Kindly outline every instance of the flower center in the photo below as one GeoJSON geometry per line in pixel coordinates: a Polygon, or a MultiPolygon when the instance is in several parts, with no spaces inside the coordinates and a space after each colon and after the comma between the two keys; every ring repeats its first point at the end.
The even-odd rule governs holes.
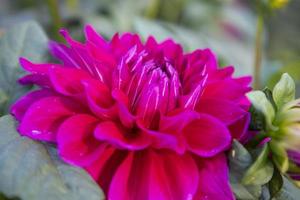
{"type": "MultiPolygon", "coordinates": [[[[128,85],[128,92],[127,94],[129,98],[130,106],[132,113],[141,118],[145,122],[147,122],[147,127],[152,126],[153,122],[155,125],[160,116],[165,114],[176,107],[178,104],[178,100],[181,88],[181,83],[180,83],[178,74],[170,62],[165,59],[159,61],[151,59],[141,64],[139,68],[135,67],[130,68],[132,74],[131,79],[128,85]]],[[[133,66],[137,65],[135,63],[133,66]]]]}

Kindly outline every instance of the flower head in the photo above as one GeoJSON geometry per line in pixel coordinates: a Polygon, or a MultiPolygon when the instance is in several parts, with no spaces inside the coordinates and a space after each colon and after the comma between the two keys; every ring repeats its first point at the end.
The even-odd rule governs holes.
{"type": "Polygon", "coordinates": [[[61,31],[69,46],[53,42],[50,45],[51,53],[63,63],[61,64],[34,64],[23,58],[19,60],[22,67],[30,73],[19,80],[23,84],[35,84],[42,88],[28,94],[17,101],[11,108],[12,113],[20,123],[18,130],[23,135],[39,140],[53,142],[58,145],[59,156],[67,162],[85,168],[100,185],[110,199],[179,199],[234,199],[229,186],[227,163],[224,152],[230,147],[233,138],[241,140],[245,139],[249,121],[249,103],[244,94],[249,91],[250,77],[233,78],[233,67],[219,69],[214,55],[209,49],[197,50],[191,53],[184,53],[181,46],[170,39],[160,43],[150,36],[144,44],[136,34],[126,33],[120,36],[116,34],[108,43],[90,27],[85,28],[86,42],[82,44],[72,39],[66,30],[61,31]]]}
{"type": "Polygon", "coordinates": [[[269,142],[273,160],[279,170],[283,173],[288,173],[293,178],[300,180],[300,125],[299,121],[300,117],[300,99],[295,99],[295,84],[292,78],[286,73],[284,73],[278,83],[274,86],[273,91],[265,90],[269,94],[265,95],[262,91],[254,91],[248,94],[251,101],[255,108],[261,112],[264,116],[265,126],[263,131],[259,134],[266,138],[261,143],[269,142]]]}

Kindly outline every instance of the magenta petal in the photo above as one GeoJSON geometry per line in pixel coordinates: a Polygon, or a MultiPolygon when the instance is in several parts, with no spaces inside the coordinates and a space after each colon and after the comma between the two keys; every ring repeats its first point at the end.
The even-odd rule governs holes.
{"type": "Polygon", "coordinates": [[[59,128],[57,134],[57,140],[59,153],[62,158],[69,163],[76,164],[74,165],[84,166],[88,165],[97,160],[103,151],[106,145],[102,144],[94,138],[93,132],[99,120],[91,115],[83,114],[79,114],[71,117],[64,121],[59,128]]]}
{"type": "Polygon", "coordinates": [[[42,98],[31,105],[24,116],[20,124],[18,129],[21,134],[30,137],[34,139],[50,141],[56,142],[56,132],[59,126],[65,119],[67,117],[75,114],[84,111],[82,105],[78,104],[70,99],[64,97],[54,96],[52,97],[46,97],[42,98]]]}
{"type": "Polygon", "coordinates": [[[43,90],[39,90],[31,92],[21,98],[15,103],[13,105],[10,110],[11,114],[15,116],[16,119],[20,121],[23,117],[29,107],[35,102],[41,99],[42,98],[50,96],[52,96],[55,94],[51,91],[46,89],[41,89],[43,90]]]}
{"type": "Polygon", "coordinates": [[[223,123],[217,119],[209,115],[202,114],[197,118],[188,123],[182,131],[185,137],[187,144],[189,150],[202,157],[211,157],[227,149],[231,142],[231,136],[229,131],[223,123]]]}
{"type": "Polygon", "coordinates": [[[247,86],[251,83],[252,79],[252,77],[250,76],[246,76],[242,77],[234,79],[237,83],[242,85],[247,86]]]}
{"type": "Polygon", "coordinates": [[[85,28],[85,36],[87,39],[89,41],[93,43],[98,46],[102,47],[103,48],[108,48],[108,44],[104,38],[96,32],[92,26],[88,25],[85,28]]]}
{"type": "Polygon", "coordinates": [[[133,127],[135,124],[136,118],[130,111],[128,107],[128,98],[125,94],[125,93],[120,90],[115,89],[115,90],[112,91],[112,96],[117,103],[118,107],[119,114],[119,118],[123,126],[124,126],[127,128],[133,128],[133,127]]]}
{"type": "Polygon", "coordinates": [[[72,50],[63,44],[62,44],[55,42],[51,41],[50,43],[49,41],[49,47],[50,51],[54,57],[55,57],[62,61],[66,67],[67,66],[72,67],[80,69],[80,65],[76,56],[72,50]]]}
{"type": "Polygon", "coordinates": [[[117,64],[114,56],[111,52],[106,49],[104,49],[100,47],[95,45],[95,44],[88,41],[87,41],[86,45],[89,53],[94,59],[103,64],[112,68],[117,64]]]}
{"type": "Polygon", "coordinates": [[[98,140],[103,141],[105,141],[115,145],[119,148],[121,148],[133,150],[138,150],[146,148],[150,143],[149,137],[141,132],[135,132],[132,130],[127,130],[113,122],[109,121],[104,121],[106,122],[101,122],[97,127],[95,131],[95,136],[98,140]]]}
{"type": "Polygon", "coordinates": [[[82,70],[78,69],[66,68],[53,68],[49,70],[50,79],[55,90],[60,93],[66,95],[73,96],[79,93],[83,93],[83,87],[81,83],[81,80],[91,78],[90,75],[86,72],[82,70]]]}
{"type": "Polygon", "coordinates": [[[38,74],[42,74],[44,75],[48,74],[48,70],[53,67],[62,67],[62,66],[55,64],[46,63],[40,64],[36,64],[31,62],[24,58],[20,58],[19,61],[21,65],[26,71],[38,74]]]}
{"type": "Polygon", "coordinates": [[[98,183],[101,187],[101,188],[107,195],[110,185],[111,181],[116,171],[119,167],[120,165],[126,157],[128,153],[125,151],[119,150],[109,145],[102,151],[102,152],[98,159],[90,165],[85,167],[85,168],[90,174],[98,183]]]}
{"type": "Polygon", "coordinates": [[[244,142],[252,137],[252,135],[250,134],[248,134],[248,129],[250,124],[251,116],[249,112],[245,112],[245,114],[240,117],[237,121],[229,126],[229,129],[231,133],[232,137],[238,140],[243,143],[244,142]]]}
{"type": "Polygon", "coordinates": [[[205,113],[213,116],[217,118],[223,122],[228,125],[231,124],[239,119],[246,114],[246,111],[243,109],[236,103],[227,100],[212,98],[203,98],[202,100],[201,98],[197,105],[196,110],[197,111],[201,113],[205,113]]]}
{"type": "Polygon", "coordinates": [[[194,199],[205,200],[203,199],[214,200],[233,200],[235,199],[230,187],[229,180],[229,172],[226,158],[225,154],[219,154],[211,158],[201,159],[198,160],[199,174],[199,185],[197,193],[194,199]]]}
{"type": "Polygon", "coordinates": [[[300,152],[296,151],[289,150],[287,153],[288,153],[289,159],[293,162],[298,166],[300,166],[300,152]]]}
{"type": "Polygon", "coordinates": [[[250,91],[250,88],[237,83],[235,80],[231,79],[226,79],[224,80],[216,81],[207,85],[202,95],[206,98],[214,98],[218,97],[220,99],[224,99],[229,100],[234,102],[238,102],[243,98],[245,97],[246,92],[250,91]],[[230,87],[230,92],[228,91],[229,89],[230,87]]]}
{"type": "Polygon", "coordinates": [[[116,117],[117,113],[116,106],[114,106],[114,102],[111,96],[111,94],[108,87],[99,81],[92,79],[87,79],[82,81],[83,86],[84,84],[85,93],[88,105],[91,111],[100,118],[103,119],[111,119],[116,117]]]}
{"type": "Polygon", "coordinates": [[[170,199],[175,200],[192,199],[198,187],[198,182],[199,178],[196,164],[192,158],[188,154],[182,155],[178,155],[174,153],[159,151],[148,150],[146,151],[131,153],[123,162],[118,169],[114,177],[113,177],[108,195],[108,199],[115,200],[139,200],[143,199],[148,200],[163,200],[170,199]]]}
{"type": "Polygon", "coordinates": [[[231,75],[232,77],[234,71],[234,67],[233,66],[229,66],[224,68],[218,69],[210,78],[209,76],[210,81],[211,79],[214,80],[218,80],[222,79],[231,78],[231,75]]]}
{"type": "Polygon", "coordinates": [[[149,136],[149,141],[151,137],[151,140],[152,146],[159,149],[162,148],[167,148],[172,149],[176,151],[181,153],[184,152],[185,148],[183,143],[181,142],[184,140],[180,140],[179,136],[175,134],[177,133],[171,132],[172,133],[167,132],[151,130],[146,128],[140,120],[138,120],[137,123],[138,128],[142,130],[143,132],[149,136]]]}
{"type": "Polygon", "coordinates": [[[51,88],[52,86],[50,81],[48,77],[49,76],[37,74],[28,74],[30,75],[26,75],[18,80],[19,83],[24,85],[31,84],[35,84],[41,87],[47,88],[51,88]]]}

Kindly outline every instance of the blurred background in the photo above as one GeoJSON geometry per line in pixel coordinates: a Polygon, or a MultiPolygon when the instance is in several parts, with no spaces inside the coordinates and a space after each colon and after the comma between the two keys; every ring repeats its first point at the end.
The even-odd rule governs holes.
{"type": "MultiPolygon", "coordinates": [[[[52,39],[62,40],[56,31],[61,27],[66,27],[76,39],[83,40],[83,25],[92,24],[98,32],[108,39],[116,32],[122,32],[129,31],[138,33],[144,38],[153,34],[159,41],[171,37],[182,44],[187,52],[197,48],[210,48],[217,53],[221,66],[232,65],[236,66],[236,75],[254,74],[254,61],[256,24],[258,12],[256,0],[0,0],[0,38],[10,26],[30,20],[38,21],[46,31],[47,35],[52,39]]],[[[282,8],[266,14],[264,18],[265,24],[263,35],[262,50],[263,59],[260,75],[262,85],[273,86],[283,71],[288,71],[298,82],[300,78],[300,0],[290,0],[288,4],[282,8]]]]}

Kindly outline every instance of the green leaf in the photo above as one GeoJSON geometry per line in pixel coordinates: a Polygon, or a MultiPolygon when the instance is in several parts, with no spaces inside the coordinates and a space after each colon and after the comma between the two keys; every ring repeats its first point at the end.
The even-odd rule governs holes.
{"type": "Polygon", "coordinates": [[[4,195],[5,194],[0,193],[0,200],[19,200],[19,198],[9,198],[4,195]]]}
{"type": "Polygon", "coordinates": [[[283,178],[279,171],[275,168],[274,171],[272,178],[269,183],[269,186],[270,198],[273,198],[274,197],[279,193],[283,186],[283,178]]]}
{"type": "Polygon", "coordinates": [[[268,157],[269,155],[269,149],[268,144],[265,144],[265,145],[259,155],[255,161],[249,168],[246,172],[244,177],[243,178],[242,182],[247,185],[262,185],[268,183],[271,179],[273,175],[273,170],[274,170],[273,166],[268,157]]]}
{"type": "Polygon", "coordinates": [[[249,126],[250,130],[252,130],[257,131],[262,130],[266,127],[265,118],[263,113],[255,108],[252,104],[249,110],[249,112],[251,113],[251,117],[250,128],[249,126]]]}
{"type": "Polygon", "coordinates": [[[105,199],[99,187],[86,172],[82,169],[68,165],[61,161],[58,156],[54,147],[46,144],[41,143],[19,135],[16,130],[16,123],[12,117],[8,115],[0,118],[0,178],[0,191],[9,198],[14,197],[18,197],[24,200],[53,200],[81,200],[83,199],[96,200],[105,199]]]}
{"type": "Polygon", "coordinates": [[[283,177],[283,186],[282,188],[274,198],[274,200],[299,200],[300,194],[300,189],[288,178],[284,176],[283,177]]]}
{"type": "Polygon", "coordinates": [[[234,140],[232,148],[229,155],[230,175],[230,181],[232,189],[237,199],[257,199],[260,197],[261,193],[261,186],[257,185],[251,185],[247,186],[242,184],[242,178],[244,175],[247,169],[252,163],[252,158],[250,154],[238,141],[234,140]]]}
{"type": "Polygon", "coordinates": [[[272,105],[276,113],[277,109],[277,106],[273,98],[273,96],[272,91],[268,88],[267,87],[263,89],[264,94],[265,92],[266,97],[272,105]]]}
{"type": "Polygon", "coordinates": [[[25,57],[33,61],[38,62],[42,60],[46,56],[47,48],[47,37],[41,28],[37,23],[33,22],[27,22],[25,23],[16,25],[11,28],[4,33],[3,37],[0,38],[0,90],[2,94],[0,96],[1,100],[0,105],[0,112],[7,113],[9,105],[23,94],[30,89],[30,86],[26,87],[22,86],[17,83],[17,79],[26,73],[19,67],[19,57],[25,57]]]}
{"type": "Polygon", "coordinates": [[[265,94],[261,91],[253,91],[247,94],[247,95],[251,102],[253,106],[265,116],[266,125],[267,125],[266,129],[274,130],[278,129],[272,123],[274,119],[275,115],[275,111],[271,103],[267,98],[265,94]]]}
{"type": "Polygon", "coordinates": [[[280,172],[284,173],[288,170],[289,166],[289,160],[288,155],[284,147],[279,143],[275,141],[272,141],[268,144],[270,144],[270,148],[272,152],[272,157],[274,162],[280,171],[280,172]]]}
{"type": "Polygon", "coordinates": [[[284,73],[281,77],[280,81],[274,86],[273,93],[273,97],[275,102],[279,109],[281,106],[295,99],[295,84],[292,78],[286,73],[284,73]]]}

